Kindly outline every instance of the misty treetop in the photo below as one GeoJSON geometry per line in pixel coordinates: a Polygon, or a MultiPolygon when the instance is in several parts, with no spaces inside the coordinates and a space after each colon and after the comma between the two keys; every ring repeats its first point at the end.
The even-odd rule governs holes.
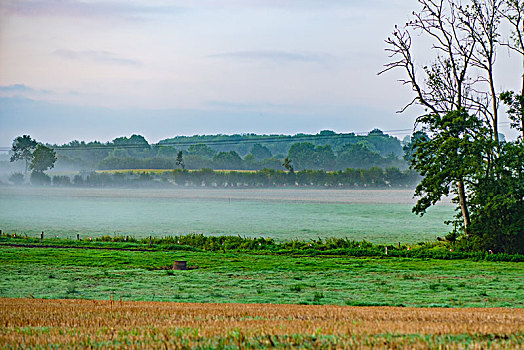
{"type": "Polygon", "coordinates": [[[257,170],[268,168],[277,170],[282,168],[283,161],[286,157],[292,161],[296,170],[309,169],[322,169],[327,171],[340,170],[348,168],[392,167],[407,168],[407,163],[402,159],[403,151],[400,140],[375,129],[365,135],[356,135],[352,133],[339,134],[327,129],[314,135],[302,134],[292,135],[255,135],[257,134],[179,136],[174,138],[163,140],[156,144],[150,144],[142,135],[133,135],[129,137],[119,137],[108,143],[75,141],[62,145],[48,145],[57,151],[57,166],[61,169],[77,170],[82,169],[174,169],[183,163],[186,169],[199,169],[206,168],[232,170],[257,170]]]}
{"type": "Polygon", "coordinates": [[[305,142],[311,143],[315,146],[330,145],[334,151],[348,143],[353,144],[362,141],[367,141],[372,149],[377,152],[382,156],[386,156],[391,153],[400,156],[403,154],[401,145],[399,140],[392,136],[388,135],[375,128],[366,135],[357,135],[353,133],[338,133],[328,130],[323,130],[316,134],[305,134],[301,133],[294,135],[257,135],[257,134],[211,135],[178,136],[160,141],[158,145],[173,144],[180,145],[179,147],[185,150],[188,144],[192,144],[201,143],[211,145],[218,152],[236,151],[241,157],[251,153],[257,158],[270,158],[266,155],[283,155],[287,154],[290,148],[294,143],[305,142]],[[262,149],[265,154],[265,157],[259,153],[262,149]]]}
{"type": "MultiPolygon", "coordinates": [[[[368,169],[347,169],[343,171],[303,170],[295,172],[281,170],[265,169],[254,171],[236,171],[214,170],[207,168],[197,170],[177,169],[169,171],[108,171],[79,174],[73,176],[59,175],[53,176],[51,185],[59,187],[105,187],[109,188],[120,187],[134,188],[138,187],[155,188],[172,188],[178,186],[224,188],[241,188],[302,187],[329,188],[353,188],[357,189],[368,188],[413,188],[420,179],[417,173],[411,170],[400,171],[397,167],[384,169],[373,167],[368,169]]],[[[13,184],[17,184],[17,178],[9,179],[13,184]]],[[[51,184],[48,182],[39,184],[51,184]]]]}
{"type": "Polygon", "coordinates": [[[31,171],[31,183],[36,184],[47,184],[51,182],[51,178],[43,172],[53,168],[57,159],[55,151],[51,148],[39,143],[28,135],[23,135],[14,139],[11,150],[10,162],[14,162],[18,160],[24,160],[25,164],[25,174],[17,173],[13,174],[10,178],[11,181],[16,184],[20,184],[24,182],[24,178],[27,173],[28,167],[31,171]]]}
{"type": "Polygon", "coordinates": [[[25,164],[25,172],[26,174],[33,156],[33,153],[37,146],[38,145],[36,141],[32,139],[29,135],[25,135],[17,137],[14,141],[12,145],[10,161],[13,162],[19,160],[24,160],[25,164]]]}

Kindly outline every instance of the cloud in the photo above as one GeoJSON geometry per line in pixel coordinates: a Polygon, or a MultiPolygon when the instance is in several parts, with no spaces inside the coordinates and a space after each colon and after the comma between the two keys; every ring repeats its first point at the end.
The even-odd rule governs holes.
{"type": "Polygon", "coordinates": [[[289,104],[279,104],[267,102],[253,103],[245,103],[228,101],[210,100],[204,103],[205,106],[213,108],[232,110],[256,110],[260,111],[271,110],[279,110],[277,109],[285,110],[297,107],[289,104]]]}
{"type": "Polygon", "coordinates": [[[13,140],[17,135],[28,134],[44,142],[55,143],[69,142],[73,139],[88,140],[111,140],[118,136],[136,133],[141,134],[153,142],[175,135],[256,133],[277,134],[316,133],[321,130],[330,129],[339,132],[359,132],[377,127],[383,130],[407,128],[412,127],[412,119],[398,120],[391,118],[384,119],[384,110],[366,107],[344,106],[303,106],[295,110],[284,109],[266,110],[192,109],[147,109],[135,108],[115,109],[82,105],[78,106],[24,98],[0,98],[0,140],[13,140]]]}
{"type": "Polygon", "coordinates": [[[53,51],[52,55],[59,57],[63,59],[77,61],[89,61],[97,63],[108,64],[122,65],[135,66],[140,66],[143,64],[136,60],[124,58],[118,56],[113,53],[106,51],[96,51],[94,50],[78,51],[62,49],[53,51]]]}
{"type": "MultiPolygon", "coordinates": [[[[238,0],[223,0],[219,1],[213,0],[208,0],[190,1],[186,0],[185,5],[189,7],[198,8],[206,7],[208,8],[233,9],[231,8],[264,9],[305,10],[309,11],[314,10],[339,9],[351,7],[352,8],[376,8],[376,6],[381,6],[389,4],[391,0],[333,0],[326,1],[318,0],[238,0]]],[[[401,0],[393,0],[396,1],[403,1],[401,0]]]]}
{"type": "Polygon", "coordinates": [[[3,96],[26,95],[31,95],[50,94],[51,92],[50,90],[46,90],[36,89],[31,87],[24,84],[11,84],[13,85],[8,85],[0,86],[0,95],[3,96]]]}
{"type": "Polygon", "coordinates": [[[297,52],[274,50],[255,50],[253,51],[238,51],[215,54],[206,56],[210,58],[229,59],[244,61],[273,61],[278,63],[291,62],[306,62],[319,63],[327,60],[331,57],[325,54],[321,54],[301,52],[297,52]]]}
{"type": "Polygon", "coordinates": [[[12,84],[14,85],[0,86],[0,92],[5,93],[5,92],[10,93],[17,93],[30,92],[34,92],[34,89],[23,84],[12,84]]]}
{"type": "Polygon", "coordinates": [[[132,18],[141,17],[148,14],[161,14],[178,13],[184,9],[180,7],[160,5],[140,5],[127,1],[120,2],[114,1],[103,1],[89,2],[73,0],[10,0],[0,3],[0,8],[8,13],[20,16],[61,16],[84,17],[117,17],[132,18]]]}

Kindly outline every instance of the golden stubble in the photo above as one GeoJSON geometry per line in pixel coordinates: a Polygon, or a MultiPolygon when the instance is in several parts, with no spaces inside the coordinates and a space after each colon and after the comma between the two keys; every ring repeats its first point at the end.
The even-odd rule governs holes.
{"type": "MultiPolygon", "coordinates": [[[[210,340],[224,338],[225,344],[250,344],[256,339],[257,346],[266,344],[269,348],[292,336],[306,337],[310,342],[325,335],[335,347],[357,346],[362,347],[373,347],[381,344],[388,347],[403,346],[427,348],[428,342],[423,338],[412,340],[400,335],[473,335],[479,339],[477,343],[469,344],[472,348],[498,345],[485,339],[507,339],[513,335],[517,342],[524,331],[524,310],[503,308],[471,308],[461,309],[439,308],[360,307],[325,305],[226,304],[209,304],[104,300],[53,300],[0,298],[0,348],[47,347],[53,344],[69,347],[102,346],[108,348],[139,347],[171,347],[182,344],[186,347],[193,347],[210,340]],[[390,339],[387,334],[398,336],[394,339],[390,339]]],[[[502,347],[512,346],[513,339],[502,347]]]]}

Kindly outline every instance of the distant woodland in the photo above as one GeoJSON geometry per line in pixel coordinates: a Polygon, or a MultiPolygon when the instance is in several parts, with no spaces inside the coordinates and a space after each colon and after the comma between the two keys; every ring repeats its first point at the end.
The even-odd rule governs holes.
{"type": "Polygon", "coordinates": [[[255,135],[257,134],[180,136],[163,140],[156,144],[150,144],[142,135],[133,135],[129,137],[119,137],[108,143],[75,141],[62,145],[47,145],[56,151],[57,161],[54,169],[65,170],[108,170],[131,169],[203,169],[228,170],[258,170],[267,169],[282,170],[284,159],[288,159],[290,167],[297,171],[306,169],[332,171],[350,168],[368,169],[374,167],[385,168],[394,167],[404,170],[408,164],[403,158],[404,153],[400,140],[376,129],[365,135],[356,135],[352,133],[337,133],[327,130],[314,135],[302,134],[292,135],[255,135]]]}
{"type": "Polygon", "coordinates": [[[366,135],[340,134],[326,130],[314,135],[302,134],[290,135],[198,135],[189,137],[181,136],[151,144],[141,135],[117,138],[107,143],[75,141],[62,145],[41,144],[27,135],[17,138],[10,153],[10,161],[0,159],[0,169],[8,183],[41,185],[95,187],[162,187],[175,185],[183,186],[230,187],[275,187],[300,186],[361,188],[366,187],[415,187],[421,177],[415,171],[407,169],[411,151],[411,139],[405,139],[403,147],[398,139],[375,128],[366,135]],[[32,168],[38,163],[43,163],[39,172],[32,168]],[[44,173],[51,169],[65,174],[44,173]],[[27,170],[32,170],[29,179],[27,170]],[[46,152],[36,151],[37,147],[46,152]]]}

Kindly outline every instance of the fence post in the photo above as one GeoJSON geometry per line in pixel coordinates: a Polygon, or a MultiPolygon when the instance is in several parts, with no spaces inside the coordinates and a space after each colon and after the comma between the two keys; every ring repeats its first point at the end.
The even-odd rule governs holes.
{"type": "Polygon", "coordinates": [[[44,233],[42,230],[41,235],[41,243],[43,243],[44,233]]]}
{"type": "Polygon", "coordinates": [[[152,244],[152,238],[153,237],[149,236],[149,248],[151,248],[152,244]]]}
{"type": "Polygon", "coordinates": [[[79,235],[77,232],[77,240],[80,240],[79,235]]]}

